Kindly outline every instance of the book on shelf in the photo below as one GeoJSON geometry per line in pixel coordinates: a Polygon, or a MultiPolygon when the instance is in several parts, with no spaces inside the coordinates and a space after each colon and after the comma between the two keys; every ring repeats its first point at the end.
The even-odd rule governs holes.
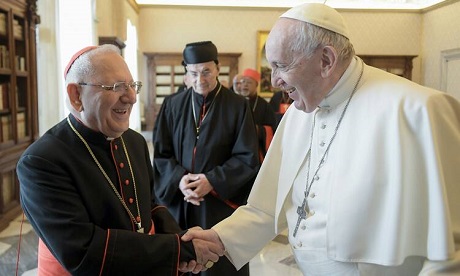
{"type": "Polygon", "coordinates": [[[9,115],[5,116],[1,116],[0,119],[0,130],[1,134],[0,138],[2,142],[5,142],[11,140],[11,116],[9,115]]]}
{"type": "Polygon", "coordinates": [[[2,179],[3,186],[2,184],[3,201],[4,205],[9,204],[14,200],[15,196],[15,184],[13,174],[10,170],[10,172],[2,173],[2,179]]]}
{"type": "Polygon", "coordinates": [[[9,92],[9,84],[7,83],[0,83],[0,110],[9,109],[9,96],[8,98],[9,92]]]}
{"type": "Polygon", "coordinates": [[[20,57],[19,62],[19,66],[20,64],[19,68],[21,71],[25,71],[26,70],[25,65],[25,59],[24,57],[20,57]]]}
{"type": "Polygon", "coordinates": [[[17,114],[17,125],[18,137],[19,139],[22,138],[26,137],[27,133],[26,132],[25,112],[21,112],[17,114]]]}
{"type": "Polygon", "coordinates": [[[5,46],[7,45],[0,45],[0,68],[10,68],[9,56],[9,52],[7,47],[5,46]]]}
{"type": "Polygon", "coordinates": [[[0,13],[0,35],[6,35],[6,14],[2,13],[0,13]]]}
{"type": "Polygon", "coordinates": [[[17,55],[16,58],[16,69],[20,71],[25,71],[25,58],[17,55]]]}
{"type": "Polygon", "coordinates": [[[21,39],[23,36],[23,29],[21,25],[20,25],[18,20],[16,19],[14,19],[13,22],[13,34],[14,38],[21,39]]]}

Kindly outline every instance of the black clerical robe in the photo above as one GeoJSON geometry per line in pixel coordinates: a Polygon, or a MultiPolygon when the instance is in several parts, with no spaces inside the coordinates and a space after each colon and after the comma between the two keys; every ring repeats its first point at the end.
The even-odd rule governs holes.
{"type": "MultiPolygon", "coordinates": [[[[210,228],[218,222],[232,214],[235,209],[231,206],[245,204],[259,167],[257,138],[256,129],[248,102],[242,97],[219,85],[205,98],[191,90],[171,96],[163,104],[156,122],[156,132],[154,136],[154,159],[155,193],[159,200],[169,208],[183,229],[199,225],[204,228],[210,228]],[[207,194],[199,207],[183,201],[184,196],[178,187],[181,179],[186,173],[204,173],[214,189],[214,194],[207,194]],[[204,100],[207,111],[201,124],[199,122],[204,100]],[[199,136],[196,130],[199,124],[199,136]]],[[[207,272],[207,275],[238,275],[233,267],[224,257],[207,272]]]]}
{"type": "MultiPolygon", "coordinates": [[[[128,161],[121,138],[108,141],[103,134],[90,130],[77,121],[73,116],[69,114],[71,123],[84,138],[133,215],[138,216],[136,200],[138,203],[143,230],[140,234],[107,180],[103,175],[83,143],[72,130],[65,119],[47,132],[24,152],[17,165],[17,169],[20,185],[20,197],[22,206],[27,217],[38,235],[65,269],[73,275],[177,275],[178,260],[184,257],[185,248],[178,234],[182,230],[164,206],[157,205],[151,198],[153,187],[153,173],[147,145],[143,136],[132,130],[126,131],[122,136],[129,157],[128,161]],[[153,221],[156,234],[151,235],[147,234],[152,228],[153,221]]],[[[193,249],[189,243],[188,250],[193,249]]]]}

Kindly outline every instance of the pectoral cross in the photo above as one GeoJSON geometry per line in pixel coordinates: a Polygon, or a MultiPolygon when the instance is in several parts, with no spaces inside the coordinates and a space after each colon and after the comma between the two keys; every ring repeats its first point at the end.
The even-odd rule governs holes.
{"type": "Polygon", "coordinates": [[[297,207],[297,213],[299,216],[297,221],[296,226],[293,233],[293,237],[295,237],[297,233],[299,226],[302,220],[306,219],[308,214],[309,214],[309,207],[307,201],[308,194],[307,195],[306,193],[303,201],[301,205],[297,207]]]}
{"type": "Polygon", "coordinates": [[[144,229],[141,224],[140,222],[136,222],[135,225],[136,223],[137,229],[136,231],[139,233],[144,233],[144,229]]]}

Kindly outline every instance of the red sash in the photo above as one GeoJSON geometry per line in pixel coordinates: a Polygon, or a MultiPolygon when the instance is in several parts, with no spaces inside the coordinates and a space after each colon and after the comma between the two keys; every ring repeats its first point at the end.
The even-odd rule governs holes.
{"type": "Polygon", "coordinates": [[[263,125],[263,126],[265,130],[265,148],[263,149],[259,149],[259,158],[261,163],[262,163],[265,157],[266,152],[268,151],[269,147],[274,135],[273,130],[270,125],[263,125]]]}
{"type": "Polygon", "coordinates": [[[39,239],[38,254],[38,276],[64,276],[71,275],[57,260],[52,254],[44,243],[41,239],[39,239]]]}
{"type": "Polygon", "coordinates": [[[230,207],[234,209],[236,209],[240,206],[239,205],[229,200],[220,198],[220,197],[216,191],[214,190],[213,190],[209,193],[213,196],[221,200],[230,207]]]}
{"type": "MultiPolygon", "coordinates": [[[[57,260],[52,254],[48,248],[39,237],[38,254],[38,276],[72,276],[57,260]]],[[[148,234],[151,235],[155,234],[155,226],[152,220],[152,225],[148,234]]]]}

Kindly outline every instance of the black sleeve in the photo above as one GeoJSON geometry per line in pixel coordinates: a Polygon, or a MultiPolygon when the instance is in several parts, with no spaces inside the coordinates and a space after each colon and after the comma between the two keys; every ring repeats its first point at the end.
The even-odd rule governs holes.
{"type": "Polygon", "coordinates": [[[152,218],[154,222],[155,228],[156,233],[180,233],[182,230],[174,218],[171,214],[167,209],[166,207],[162,206],[156,206],[152,211],[152,218]]]}
{"type": "MultiPolygon", "coordinates": [[[[192,260],[196,260],[196,253],[193,244],[193,242],[191,241],[186,242],[180,241],[181,244],[180,259],[181,262],[188,262],[192,260]]],[[[181,237],[188,231],[182,231],[179,236],[181,237]]]]}

